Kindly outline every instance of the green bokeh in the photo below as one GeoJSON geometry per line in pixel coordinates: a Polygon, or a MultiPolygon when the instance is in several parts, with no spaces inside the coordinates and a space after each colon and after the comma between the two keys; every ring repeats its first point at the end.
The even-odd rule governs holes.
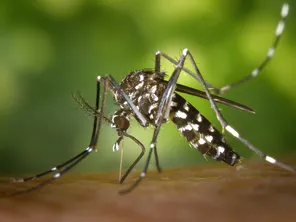
{"type": "MultiPolygon", "coordinates": [[[[95,96],[96,76],[110,73],[119,81],[133,70],[154,67],[154,53],[160,49],[177,59],[183,48],[188,47],[195,57],[197,64],[207,80],[213,84],[219,86],[235,81],[248,74],[262,61],[274,37],[274,31],[278,21],[282,1],[251,0],[247,1],[230,0],[186,1],[172,0],[129,1],[111,0],[100,1],[66,0],[43,0],[14,2],[6,0],[0,2],[0,170],[1,174],[12,173],[33,173],[52,167],[78,153],[87,147],[91,133],[92,119],[71,99],[71,93],[80,90],[88,101],[92,102],[95,96]]],[[[296,77],[295,73],[296,43],[296,18],[295,14],[296,4],[292,3],[284,35],[272,61],[258,78],[225,94],[226,97],[245,104],[256,110],[256,115],[220,106],[225,117],[242,135],[263,151],[278,157],[286,156],[296,151],[294,129],[296,125],[296,77]]],[[[185,139],[179,135],[173,124],[163,125],[158,144],[160,160],[164,168],[207,163],[199,152],[189,146],[185,139]]],[[[112,147],[118,135],[105,123],[98,147],[98,153],[93,154],[75,170],[95,171],[118,170],[120,153],[112,153],[112,147]]],[[[143,142],[147,148],[151,139],[152,129],[142,129],[134,120],[129,132],[143,142]]],[[[192,102],[203,114],[220,127],[207,101],[188,96],[188,100],[192,102]]],[[[125,140],[124,167],[128,166],[141,150],[127,139],[125,140]]],[[[255,154],[233,139],[227,136],[231,145],[245,158],[257,158],[255,154]]],[[[106,111],[110,116],[116,109],[116,105],[110,95],[106,111]]],[[[185,74],[180,81],[185,84],[201,88],[185,74]]],[[[173,66],[165,61],[161,68],[171,73],[173,66]]],[[[140,169],[142,162],[135,169],[140,169]]]]}

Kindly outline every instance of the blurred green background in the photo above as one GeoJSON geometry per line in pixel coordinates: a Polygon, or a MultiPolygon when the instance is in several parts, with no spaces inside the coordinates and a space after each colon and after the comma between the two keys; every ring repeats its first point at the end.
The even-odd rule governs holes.
{"type": "MultiPolygon", "coordinates": [[[[217,86],[228,84],[248,74],[263,60],[272,41],[283,1],[251,0],[247,1],[229,0],[186,1],[172,0],[127,1],[113,0],[96,1],[92,0],[54,0],[16,1],[2,0],[0,4],[0,174],[35,173],[52,167],[66,160],[86,148],[89,142],[92,126],[92,118],[79,108],[71,97],[71,92],[81,91],[90,104],[95,99],[96,76],[110,73],[119,81],[133,70],[154,67],[154,55],[157,50],[162,50],[177,59],[184,47],[190,48],[206,80],[217,86]]],[[[295,1],[290,8],[290,12],[283,37],[272,61],[259,77],[244,85],[227,92],[224,96],[247,105],[256,110],[256,116],[224,106],[220,106],[225,117],[238,132],[263,151],[280,158],[296,153],[295,138],[296,114],[296,77],[295,73],[296,43],[295,1]]],[[[166,168],[208,163],[197,150],[191,148],[171,122],[162,127],[158,144],[158,150],[162,167],[166,168]]],[[[93,154],[75,169],[81,171],[118,171],[120,152],[112,153],[112,146],[117,138],[116,132],[105,123],[98,147],[98,152],[93,154]]],[[[191,96],[185,97],[221,129],[208,102],[191,96]]],[[[140,140],[148,147],[152,133],[152,128],[143,129],[134,120],[129,132],[140,140]]],[[[124,168],[128,167],[141,150],[127,139],[125,139],[124,168]]],[[[257,156],[237,141],[227,136],[228,141],[242,157],[258,159],[257,156]]],[[[106,113],[110,116],[118,107],[109,95],[106,113]]],[[[179,82],[195,87],[200,88],[199,84],[192,80],[188,75],[184,75],[179,82]]],[[[162,69],[170,73],[173,67],[169,62],[163,62],[162,69]]],[[[135,169],[141,169],[143,161],[135,169]]],[[[150,165],[154,169],[154,160],[150,165]]]]}

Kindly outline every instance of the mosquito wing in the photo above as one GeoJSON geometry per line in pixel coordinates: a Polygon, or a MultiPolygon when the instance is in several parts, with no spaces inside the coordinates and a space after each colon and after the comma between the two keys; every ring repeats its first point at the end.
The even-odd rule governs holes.
{"type": "MultiPolygon", "coordinates": [[[[212,97],[214,101],[231,107],[244,111],[251,113],[255,113],[256,112],[252,109],[244,105],[231,100],[214,95],[211,94],[212,97]]],[[[186,86],[179,84],[177,84],[176,89],[177,92],[180,92],[196,96],[208,100],[208,98],[205,92],[199,90],[186,86]]],[[[163,80],[161,80],[165,83],[167,83],[167,81],[163,80]]]]}

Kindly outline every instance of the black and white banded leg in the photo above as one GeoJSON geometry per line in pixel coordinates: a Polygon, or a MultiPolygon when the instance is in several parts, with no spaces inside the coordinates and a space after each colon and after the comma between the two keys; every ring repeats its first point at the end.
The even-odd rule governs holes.
{"type": "MultiPolygon", "coordinates": [[[[171,76],[168,82],[166,90],[164,92],[159,104],[155,122],[156,124],[147,159],[142,172],[137,180],[128,188],[119,192],[122,194],[130,193],[142,180],[146,176],[152,153],[152,152],[156,152],[157,149],[156,144],[160,129],[163,123],[167,121],[170,112],[172,99],[175,89],[177,85],[177,81],[179,77],[182,70],[187,70],[187,68],[184,68],[184,64],[186,57],[188,57],[196,73],[190,71],[190,75],[194,78],[199,82],[200,82],[204,90],[214,112],[221,125],[223,130],[225,130],[244,144],[263,159],[270,163],[292,172],[296,172],[296,168],[290,166],[277,160],[274,158],[265,154],[260,150],[254,146],[248,141],[239,135],[239,133],[231,126],[226,121],[217,107],[212,96],[209,91],[207,84],[200,72],[192,55],[188,49],[184,49],[180,59],[177,63],[173,62],[176,66],[174,71],[171,76]]],[[[170,61],[174,61],[171,57],[166,54],[162,52],[158,51],[156,54],[156,60],[155,69],[158,73],[160,70],[160,65],[161,57],[163,57],[170,61]]],[[[154,156],[157,157],[157,155],[154,156]]]]}
{"type": "MultiPolygon", "coordinates": [[[[177,84],[177,81],[179,77],[185,61],[188,51],[187,49],[184,49],[180,59],[178,63],[176,64],[175,69],[169,80],[166,88],[160,101],[158,106],[158,110],[155,119],[155,123],[156,127],[155,127],[151,143],[149,149],[148,156],[145,163],[144,168],[136,182],[134,183],[128,188],[120,191],[121,194],[125,194],[131,192],[142,180],[145,176],[146,176],[151,157],[153,151],[155,154],[156,162],[159,164],[157,153],[157,149],[156,144],[157,140],[162,124],[168,120],[169,116],[169,112],[171,107],[170,105],[172,101],[173,94],[177,84]]],[[[155,71],[159,71],[160,63],[160,58],[156,57],[155,71]]],[[[157,52],[156,56],[161,53],[157,52]]]]}
{"type": "MultiPolygon", "coordinates": [[[[100,113],[100,115],[94,115],[93,130],[89,146],[83,151],[77,155],[65,162],[61,164],[46,171],[31,177],[21,178],[11,178],[10,180],[13,182],[27,182],[36,179],[40,178],[53,173],[53,176],[40,183],[39,184],[28,189],[17,191],[8,195],[12,196],[30,192],[39,189],[57,179],[70,170],[85,158],[92,152],[95,150],[100,132],[101,124],[104,117],[104,111],[105,97],[103,95],[102,104],[99,110],[99,97],[97,96],[96,99],[96,103],[94,111],[96,113],[100,113]]],[[[98,80],[97,87],[97,95],[100,94],[100,84],[98,80]]],[[[104,84],[103,94],[106,95],[108,86],[104,84]]]]}
{"type": "Polygon", "coordinates": [[[279,42],[284,30],[285,25],[285,21],[288,15],[289,11],[289,5],[288,3],[284,3],[281,8],[280,21],[279,21],[275,31],[275,37],[273,42],[269,49],[268,48],[267,54],[263,62],[248,75],[240,80],[231,84],[218,88],[211,85],[212,84],[207,84],[207,87],[214,91],[214,92],[218,94],[222,94],[227,91],[233,88],[245,83],[245,82],[249,81],[258,76],[258,75],[267,65],[271,59],[274,55],[279,42]]]}
{"type": "Polygon", "coordinates": [[[211,107],[214,111],[223,129],[227,131],[233,136],[239,140],[243,143],[251,150],[256,153],[262,158],[268,162],[279,166],[280,167],[292,172],[296,172],[296,168],[292,167],[288,165],[278,161],[274,158],[265,154],[253,145],[248,141],[242,137],[240,135],[234,128],[230,126],[226,120],[223,117],[220,111],[217,107],[206,85],[205,81],[198,68],[191,53],[187,50],[189,59],[190,59],[196,73],[196,75],[194,78],[200,82],[208,98],[211,105],[211,107]]]}
{"type": "MultiPolygon", "coordinates": [[[[139,155],[130,166],[124,174],[125,175],[121,176],[121,171],[120,174],[119,182],[122,184],[125,180],[132,170],[137,164],[141,159],[145,153],[145,148],[143,144],[136,138],[126,132],[127,129],[124,130],[120,129],[122,130],[118,130],[118,134],[120,137],[118,138],[113,146],[113,151],[118,151],[121,143],[122,143],[124,137],[130,138],[133,141],[141,148],[141,152],[139,155]]],[[[125,120],[121,120],[117,122],[119,123],[120,121],[121,123],[125,120]]],[[[122,163],[122,159],[120,163],[121,165],[122,163]]],[[[117,126],[118,128],[118,125],[117,126]]]]}
{"type": "MultiPolygon", "coordinates": [[[[281,11],[281,16],[275,31],[275,38],[273,42],[267,52],[267,54],[263,62],[248,75],[240,80],[234,83],[221,87],[216,87],[209,83],[205,81],[205,84],[209,90],[210,90],[217,94],[222,94],[227,91],[231,89],[247,82],[258,76],[267,65],[271,59],[274,55],[277,47],[284,31],[285,25],[285,21],[288,15],[289,11],[289,4],[285,2],[282,6],[281,11]]],[[[177,65],[178,62],[174,59],[170,57],[166,56],[163,52],[163,56],[171,62],[176,65],[177,65]]],[[[187,73],[190,75],[194,77],[195,74],[189,69],[185,67],[181,68],[187,73]]]]}
{"type": "MultiPolygon", "coordinates": [[[[111,120],[104,116],[104,112],[106,99],[107,90],[110,89],[114,94],[114,89],[115,89],[121,92],[123,97],[126,99],[128,104],[135,108],[132,102],[128,97],[119,87],[115,80],[110,76],[103,77],[97,76],[97,83],[96,102],[94,108],[89,105],[82,97],[78,92],[78,99],[75,95],[74,98],[81,107],[87,110],[88,113],[94,117],[93,128],[92,134],[89,146],[83,151],[77,155],[63,163],[59,165],[48,170],[31,177],[19,178],[11,178],[10,181],[17,183],[22,183],[41,178],[45,176],[53,174],[51,177],[41,182],[37,185],[27,189],[14,192],[7,196],[12,196],[30,192],[38,189],[52,182],[57,179],[70,170],[88,156],[92,152],[96,149],[102,123],[103,120],[109,123],[114,124],[120,136],[114,145],[115,146],[119,144],[123,137],[127,137],[134,141],[142,150],[140,154],[137,158],[128,169],[119,181],[122,183],[142,157],[144,155],[145,149],[144,145],[138,140],[134,137],[126,133],[126,120],[120,117],[116,119],[111,120]],[[101,82],[103,82],[103,93],[101,105],[99,104],[101,82]]],[[[139,120],[143,125],[147,124],[147,121],[140,112],[136,110],[135,114],[139,120]]]]}

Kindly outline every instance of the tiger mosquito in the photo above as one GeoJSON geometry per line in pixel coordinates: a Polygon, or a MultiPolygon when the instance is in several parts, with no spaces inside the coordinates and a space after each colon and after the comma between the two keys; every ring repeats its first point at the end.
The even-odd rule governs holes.
{"type": "Polygon", "coordinates": [[[268,50],[267,54],[263,62],[248,75],[244,78],[234,83],[218,88],[205,81],[190,51],[186,47],[183,51],[178,61],[161,51],[157,51],[155,55],[155,65],[154,69],[138,70],[130,73],[119,84],[111,75],[101,76],[97,76],[97,88],[95,106],[89,105],[79,93],[73,97],[78,103],[78,104],[94,117],[93,129],[89,145],[85,150],[67,161],[46,171],[31,177],[21,178],[10,178],[14,182],[27,182],[53,173],[53,176],[35,186],[28,189],[14,192],[12,195],[16,195],[33,191],[46,185],[59,178],[74,167],[96,149],[100,133],[102,122],[104,121],[110,124],[116,130],[119,137],[113,146],[113,150],[118,150],[120,144],[126,136],[141,148],[141,152],[137,158],[127,170],[120,180],[120,184],[124,182],[126,178],[145,153],[145,146],[136,138],[126,132],[130,125],[130,120],[133,116],[141,126],[146,128],[151,124],[154,128],[152,139],[149,147],[148,154],[144,167],[138,178],[131,186],[118,192],[124,194],[132,191],[142,180],[146,176],[152,153],[154,153],[156,167],[159,172],[161,171],[156,145],[161,126],[171,120],[175,125],[179,131],[193,147],[200,151],[204,155],[232,166],[236,165],[239,161],[240,157],[227,143],[223,135],[192,105],[181,96],[179,92],[192,95],[209,100],[212,108],[222,128],[223,133],[225,130],[266,161],[270,163],[292,172],[296,172],[295,168],[279,161],[272,157],[267,155],[253,145],[239,134],[223,117],[216,104],[219,103],[233,107],[247,112],[254,113],[254,111],[246,106],[230,100],[212,94],[221,94],[254,78],[264,69],[274,54],[285,27],[285,21],[289,11],[289,7],[288,3],[283,3],[281,10],[281,16],[276,28],[274,41],[268,50]],[[182,70],[191,76],[200,83],[204,91],[197,90],[177,83],[182,70]],[[109,90],[114,96],[115,101],[119,104],[120,108],[109,118],[104,116],[104,110],[106,102],[106,95],[109,90]],[[175,65],[174,71],[168,81],[164,80],[166,74],[160,70],[161,64],[161,57],[175,65]],[[184,62],[188,57],[194,71],[184,67],[184,62]],[[100,98],[101,84],[103,84],[102,100],[100,105],[100,98]]]}

